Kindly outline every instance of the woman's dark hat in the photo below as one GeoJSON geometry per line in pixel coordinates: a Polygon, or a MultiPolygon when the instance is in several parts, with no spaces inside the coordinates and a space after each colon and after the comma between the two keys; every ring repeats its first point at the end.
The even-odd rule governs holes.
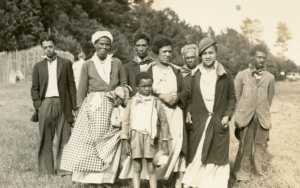
{"type": "Polygon", "coordinates": [[[217,44],[217,42],[210,38],[205,38],[201,40],[199,44],[199,55],[200,57],[203,51],[204,51],[209,47],[215,44],[217,44]]]}

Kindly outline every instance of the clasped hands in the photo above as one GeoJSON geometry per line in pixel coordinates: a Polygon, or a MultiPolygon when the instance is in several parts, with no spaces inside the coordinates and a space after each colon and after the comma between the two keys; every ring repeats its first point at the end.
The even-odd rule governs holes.
{"type": "Polygon", "coordinates": [[[173,106],[177,103],[179,99],[177,94],[165,93],[167,94],[160,94],[159,97],[163,102],[169,104],[167,105],[173,106]]]}

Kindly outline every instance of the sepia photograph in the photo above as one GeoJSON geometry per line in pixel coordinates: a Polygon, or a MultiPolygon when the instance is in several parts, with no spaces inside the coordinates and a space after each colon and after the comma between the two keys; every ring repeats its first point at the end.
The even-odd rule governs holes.
{"type": "Polygon", "coordinates": [[[0,0],[0,188],[291,188],[300,188],[300,25],[300,0],[141,0],[0,0]]]}

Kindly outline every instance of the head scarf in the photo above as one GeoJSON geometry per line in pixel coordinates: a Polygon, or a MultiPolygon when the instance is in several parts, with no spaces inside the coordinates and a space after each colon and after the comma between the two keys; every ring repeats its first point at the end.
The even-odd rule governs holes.
{"type": "Polygon", "coordinates": [[[99,39],[103,37],[106,37],[110,39],[111,43],[113,43],[113,38],[112,34],[108,31],[99,31],[95,32],[92,36],[92,42],[93,44],[99,39]]]}
{"type": "Polygon", "coordinates": [[[181,53],[183,56],[184,59],[186,53],[189,52],[194,52],[196,55],[197,57],[199,54],[198,47],[194,44],[189,44],[191,45],[186,45],[181,49],[181,53]]]}

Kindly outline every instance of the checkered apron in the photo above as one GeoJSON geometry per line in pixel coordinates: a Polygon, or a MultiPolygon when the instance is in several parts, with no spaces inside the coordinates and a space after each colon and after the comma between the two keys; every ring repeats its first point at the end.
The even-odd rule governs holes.
{"type": "Polygon", "coordinates": [[[81,172],[100,172],[104,170],[109,167],[109,164],[112,160],[118,147],[120,139],[120,129],[115,127],[111,126],[110,122],[110,118],[112,113],[113,105],[111,101],[105,96],[105,92],[98,92],[100,95],[101,105],[95,109],[91,109],[93,103],[93,99],[96,95],[96,92],[92,93],[89,93],[84,101],[79,113],[78,117],[75,123],[73,131],[69,141],[64,148],[60,168],[64,170],[70,171],[81,172]]]}

